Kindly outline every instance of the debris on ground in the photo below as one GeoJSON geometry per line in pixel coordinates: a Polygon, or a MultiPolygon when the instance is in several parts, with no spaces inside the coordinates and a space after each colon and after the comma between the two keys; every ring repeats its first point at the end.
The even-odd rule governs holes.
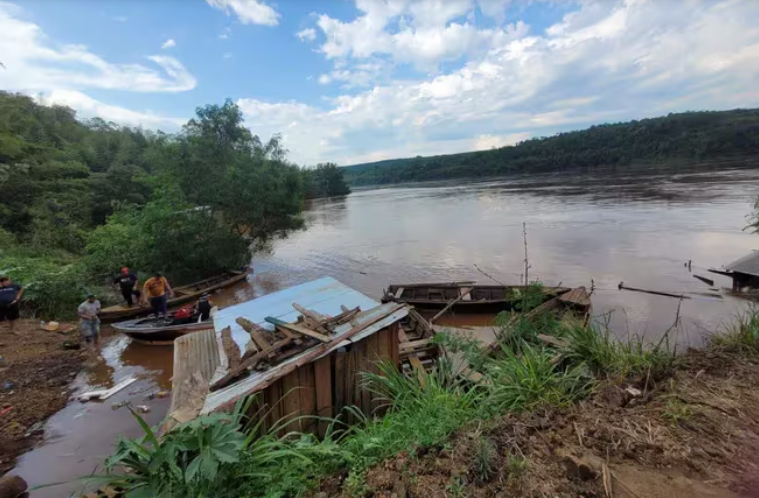
{"type": "Polygon", "coordinates": [[[23,496],[27,496],[25,492],[29,488],[25,480],[18,476],[5,476],[0,479],[0,498],[17,498],[23,496]]]}
{"type": "Polygon", "coordinates": [[[149,406],[145,405],[139,405],[136,407],[139,412],[145,414],[150,412],[151,410],[149,406]]]}
{"type": "Polygon", "coordinates": [[[5,333],[1,337],[0,353],[3,357],[2,372],[0,376],[0,409],[3,414],[0,418],[0,475],[13,467],[15,458],[32,447],[39,437],[38,429],[29,437],[25,436],[36,423],[42,422],[66,405],[68,398],[68,385],[73,377],[83,367],[85,354],[79,351],[69,351],[62,349],[61,345],[66,338],[62,335],[41,330],[37,320],[18,320],[15,327],[17,335],[5,333]]]}

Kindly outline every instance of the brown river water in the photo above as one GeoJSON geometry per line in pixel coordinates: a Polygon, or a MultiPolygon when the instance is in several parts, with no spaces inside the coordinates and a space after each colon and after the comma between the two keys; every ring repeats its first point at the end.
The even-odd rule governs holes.
{"type": "MultiPolygon", "coordinates": [[[[475,266],[503,283],[519,283],[524,271],[523,222],[527,224],[529,276],[548,285],[595,286],[593,300],[595,321],[607,323],[618,337],[636,334],[656,342],[675,322],[679,300],[617,289],[620,280],[632,287],[691,294],[680,306],[681,323],[673,339],[682,347],[700,345],[707,331],[716,329],[747,304],[731,296],[706,297],[710,287],[693,278],[693,273],[714,279],[717,286],[730,286],[726,278],[707,273],[705,268],[722,266],[759,246],[759,236],[742,231],[759,190],[759,170],[744,169],[714,172],[688,172],[660,175],[652,171],[634,174],[543,175],[497,181],[424,184],[358,191],[345,198],[314,201],[305,214],[307,228],[274,243],[271,252],[253,258],[255,273],[247,282],[212,297],[215,303],[223,307],[323,276],[331,276],[377,299],[388,284],[421,281],[475,280],[492,283],[475,266]]],[[[126,400],[151,407],[145,419],[155,425],[165,416],[169,399],[144,400],[146,394],[171,387],[172,348],[143,346],[115,334],[105,339],[100,362],[76,378],[75,393],[111,384],[135,374],[140,380],[103,403],[73,403],[47,421],[43,443],[20,459],[15,471],[33,485],[65,483],[31,492],[34,498],[63,497],[82,488],[74,479],[91,474],[111,452],[119,435],[136,437],[141,431],[126,409],[112,410],[110,405],[126,400]]],[[[462,317],[452,317],[448,324],[467,323],[462,317]]],[[[486,318],[474,316],[474,322],[486,323],[486,318]]]]}

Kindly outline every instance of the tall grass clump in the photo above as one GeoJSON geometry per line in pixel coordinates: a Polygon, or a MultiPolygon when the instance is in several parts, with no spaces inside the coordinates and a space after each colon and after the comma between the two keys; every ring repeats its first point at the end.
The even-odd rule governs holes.
{"type": "Polygon", "coordinates": [[[759,307],[753,306],[751,308],[735,316],[731,323],[725,327],[718,333],[710,337],[709,341],[711,346],[721,349],[738,352],[751,353],[759,352],[759,307]]]}
{"type": "Polygon", "coordinates": [[[489,409],[498,412],[523,410],[546,405],[563,406],[588,396],[593,385],[593,381],[586,367],[582,364],[565,367],[555,361],[555,355],[543,347],[522,343],[519,355],[509,347],[502,346],[503,354],[486,364],[486,376],[489,380],[487,402],[489,409]]]}
{"type": "Polygon", "coordinates": [[[379,374],[365,373],[365,386],[384,398],[387,411],[384,417],[367,421],[354,427],[350,435],[345,438],[344,447],[350,455],[351,467],[358,470],[387,457],[417,447],[423,447],[436,444],[465,423],[477,417],[482,395],[479,390],[467,388],[463,380],[456,376],[450,361],[439,360],[430,372],[406,375],[391,365],[381,363],[379,374]]]}
{"type": "Polygon", "coordinates": [[[574,364],[584,363],[598,376],[614,376],[622,378],[627,378],[641,375],[654,380],[662,378],[668,374],[673,369],[676,358],[676,351],[670,347],[668,330],[658,343],[654,344],[646,343],[642,338],[634,337],[630,338],[626,341],[619,341],[612,337],[609,331],[601,332],[592,326],[579,324],[565,328],[564,335],[567,345],[562,350],[562,354],[567,361],[574,364]]]}

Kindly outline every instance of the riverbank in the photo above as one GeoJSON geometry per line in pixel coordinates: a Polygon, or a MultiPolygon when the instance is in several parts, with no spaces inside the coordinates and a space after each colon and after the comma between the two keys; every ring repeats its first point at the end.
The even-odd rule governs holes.
{"type": "Polygon", "coordinates": [[[87,353],[81,350],[64,349],[64,342],[78,343],[76,323],[60,323],[60,329],[69,333],[42,331],[39,320],[22,320],[16,322],[16,335],[5,332],[0,336],[0,429],[0,475],[12,468],[16,458],[34,446],[42,434],[42,424],[46,419],[65,407],[69,397],[69,386],[78,373],[85,365],[87,353]]]}
{"type": "Polygon", "coordinates": [[[747,312],[728,329],[712,336],[706,348],[676,355],[663,343],[655,345],[636,340],[621,343],[600,331],[571,320],[552,321],[549,315],[534,322],[537,328],[525,329],[527,323],[506,325],[500,331],[502,349],[498,354],[482,356],[480,346],[440,337],[448,351],[458,348],[483,376],[476,383],[455,375],[450,362],[441,361],[428,372],[404,375],[387,365],[380,375],[365,375],[364,384],[387,399],[386,414],[348,426],[339,422],[350,413],[340,414],[324,440],[276,429],[253,438],[242,424],[243,407],[231,415],[209,415],[165,435],[156,446],[146,445],[152,436],[120,444],[110,463],[113,467],[131,462],[140,470],[126,480],[116,475],[110,484],[151,493],[182,495],[213,489],[215,497],[311,496],[315,498],[381,497],[396,498],[531,496],[573,497],[580,496],[686,498],[757,496],[757,456],[759,452],[759,396],[755,392],[759,377],[759,315],[747,312]],[[223,458],[193,450],[200,440],[224,453],[223,458]],[[214,472],[200,474],[192,469],[205,465],[214,472]],[[550,341],[538,333],[550,329],[550,341]],[[170,479],[164,479],[169,468],[174,469],[170,479]]]}
{"type": "MultiPolygon", "coordinates": [[[[547,406],[534,410],[510,413],[488,420],[473,421],[432,445],[412,448],[371,467],[365,474],[360,496],[429,498],[438,497],[565,497],[590,496],[624,498],[725,498],[759,496],[759,395],[755,392],[759,381],[759,357],[753,352],[710,347],[707,351],[692,350],[682,357],[672,375],[654,385],[604,380],[589,399],[565,407],[547,406]]],[[[325,480],[311,496],[325,498],[356,496],[356,486],[345,471],[325,480]]]]}

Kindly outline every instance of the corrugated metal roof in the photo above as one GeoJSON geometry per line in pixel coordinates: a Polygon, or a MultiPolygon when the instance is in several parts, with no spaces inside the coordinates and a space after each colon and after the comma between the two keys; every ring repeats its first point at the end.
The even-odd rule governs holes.
{"type": "Polygon", "coordinates": [[[748,275],[759,276],[759,251],[753,251],[752,253],[729,264],[723,267],[728,271],[746,274],[748,275]]]}
{"type": "Polygon", "coordinates": [[[187,404],[192,386],[185,382],[192,377],[195,372],[199,372],[205,381],[209,383],[219,363],[219,354],[214,329],[208,329],[181,336],[174,341],[174,362],[172,380],[172,398],[169,413],[173,413],[187,404]]]}
{"type": "MultiPolygon", "coordinates": [[[[210,393],[206,399],[201,414],[211,413],[220,408],[234,403],[242,397],[256,392],[265,384],[277,379],[286,373],[288,367],[298,362],[314,349],[310,348],[295,356],[265,371],[254,372],[248,377],[241,380],[218,391],[210,393]]],[[[371,324],[350,339],[341,342],[326,350],[312,361],[325,356],[340,348],[359,341],[407,316],[409,310],[405,307],[388,314],[393,308],[399,307],[397,303],[387,303],[362,312],[354,318],[355,324],[345,323],[335,327],[334,335],[338,337],[351,331],[355,326],[359,326],[385,314],[386,316],[371,324]]],[[[219,348],[219,353],[223,359],[221,368],[226,368],[227,365],[223,348],[219,348]]],[[[320,309],[307,305],[304,300],[303,305],[323,313],[320,309]]],[[[217,371],[217,375],[227,373],[217,371]]],[[[354,304],[347,307],[354,307],[359,304],[354,304]]],[[[339,304],[338,309],[334,314],[339,314],[339,304]]],[[[329,279],[341,285],[339,282],[329,279]]],[[[328,280],[324,279],[316,282],[328,280]]]]}
{"type": "MultiPolygon", "coordinates": [[[[331,277],[327,277],[273,293],[218,311],[214,317],[214,327],[220,342],[220,332],[227,327],[231,328],[232,336],[243,354],[251,337],[236,322],[237,317],[243,317],[270,331],[274,331],[274,325],[265,321],[265,317],[274,317],[287,322],[295,322],[300,314],[292,306],[293,302],[324,315],[333,316],[341,314],[341,304],[351,309],[359,306],[363,312],[376,307],[381,304],[331,277]]],[[[227,366],[226,358],[222,358],[222,365],[227,366]]]]}

